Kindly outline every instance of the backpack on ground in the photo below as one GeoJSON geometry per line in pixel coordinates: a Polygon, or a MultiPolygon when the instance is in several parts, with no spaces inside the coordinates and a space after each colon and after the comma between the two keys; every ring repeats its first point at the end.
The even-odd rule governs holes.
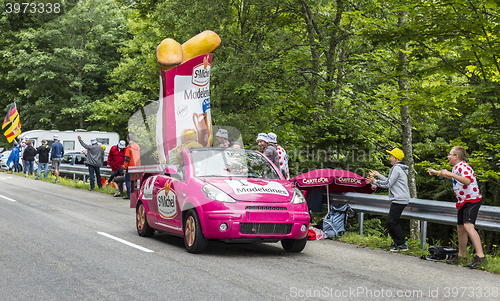
{"type": "Polygon", "coordinates": [[[328,237],[335,238],[340,237],[346,230],[346,226],[348,217],[352,217],[354,214],[354,212],[347,203],[343,205],[338,207],[336,207],[333,205],[330,206],[330,210],[324,218],[323,223],[323,231],[328,237]]]}
{"type": "Polygon", "coordinates": [[[428,250],[430,254],[426,257],[425,255],[420,258],[433,261],[441,261],[449,259],[454,255],[459,253],[457,249],[455,249],[439,246],[429,246],[428,250]]]}

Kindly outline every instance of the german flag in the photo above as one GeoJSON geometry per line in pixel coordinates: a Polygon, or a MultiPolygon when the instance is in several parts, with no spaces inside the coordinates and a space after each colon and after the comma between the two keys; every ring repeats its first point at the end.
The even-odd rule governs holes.
{"type": "Polygon", "coordinates": [[[3,123],[2,128],[3,129],[9,125],[14,123],[15,118],[19,115],[17,109],[15,101],[10,107],[5,118],[3,123]]]}
{"type": "Polygon", "coordinates": [[[17,115],[15,119],[13,120],[11,125],[4,133],[9,143],[11,143],[16,137],[20,135],[21,131],[20,119],[18,115],[17,115]]]}

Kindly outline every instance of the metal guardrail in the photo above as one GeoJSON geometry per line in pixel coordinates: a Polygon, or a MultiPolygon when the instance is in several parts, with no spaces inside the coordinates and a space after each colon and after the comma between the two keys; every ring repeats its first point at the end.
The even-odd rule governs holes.
{"type": "MultiPolygon", "coordinates": [[[[60,168],[60,174],[72,174],[73,176],[73,181],[76,181],[76,175],[82,175],[83,177],[83,181],[85,182],[86,181],[86,177],[89,175],[89,171],[87,166],[83,165],[61,165],[60,168]]],[[[110,177],[112,173],[111,169],[110,169],[106,167],[104,168],[100,168],[100,173],[101,177],[109,178],[110,177]]],[[[49,165],[49,169],[53,169],[51,165],[49,165]]]]}
{"type": "MultiPolygon", "coordinates": [[[[456,225],[457,221],[457,211],[455,203],[421,199],[415,199],[412,198],[400,217],[404,218],[420,220],[420,243],[422,248],[425,248],[427,233],[427,222],[442,224],[456,225]]],[[[363,225],[364,213],[388,215],[391,203],[387,196],[356,193],[344,193],[340,194],[330,194],[330,204],[334,205],[348,203],[353,210],[360,212],[358,217],[360,234],[363,234],[363,225]]],[[[482,205],[479,210],[475,226],[477,228],[495,231],[500,231],[500,207],[482,205]]]]}

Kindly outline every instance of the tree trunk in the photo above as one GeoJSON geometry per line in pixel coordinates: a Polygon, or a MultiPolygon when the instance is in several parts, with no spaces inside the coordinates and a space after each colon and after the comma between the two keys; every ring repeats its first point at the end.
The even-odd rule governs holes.
{"type": "MultiPolygon", "coordinates": [[[[398,80],[400,95],[400,99],[401,105],[400,110],[402,130],[401,132],[403,151],[405,155],[404,162],[409,166],[408,177],[408,183],[410,191],[410,196],[415,199],[417,195],[416,187],[414,163],[412,151],[412,122],[409,109],[407,92],[408,88],[407,67],[408,63],[406,51],[408,47],[403,43],[400,50],[398,60],[399,60],[398,69],[398,80]]],[[[410,237],[415,240],[419,240],[420,226],[418,220],[410,220],[410,237]]],[[[401,26],[406,22],[407,12],[401,12],[397,25],[401,26]]]]}

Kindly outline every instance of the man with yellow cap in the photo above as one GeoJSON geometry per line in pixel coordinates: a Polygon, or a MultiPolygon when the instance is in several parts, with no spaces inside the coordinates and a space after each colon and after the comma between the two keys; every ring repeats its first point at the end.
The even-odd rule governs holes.
{"type": "Polygon", "coordinates": [[[387,188],[389,189],[389,200],[392,201],[388,218],[388,223],[389,233],[394,242],[394,248],[390,250],[391,252],[407,251],[408,247],[400,225],[400,216],[404,209],[408,205],[410,198],[410,194],[408,184],[408,166],[401,162],[404,157],[403,151],[398,148],[396,148],[390,151],[386,151],[391,155],[389,159],[392,166],[390,170],[387,178],[383,176],[378,172],[373,170],[369,172],[370,176],[367,180],[367,183],[372,183],[378,187],[387,188]],[[375,176],[379,179],[374,179],[375,176]]]}

